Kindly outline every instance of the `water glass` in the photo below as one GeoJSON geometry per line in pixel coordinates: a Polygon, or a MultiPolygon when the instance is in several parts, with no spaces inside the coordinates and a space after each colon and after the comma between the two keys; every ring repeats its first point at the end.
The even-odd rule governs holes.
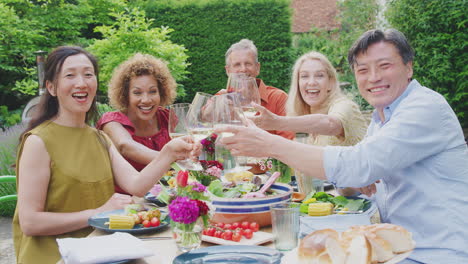
{"type": "Polygon", "coordinates": [[[295,172],[295,176],[298,188],[298,191],[307,195],[308,194],[313,191],[318,192],[323,192],[324,190],[324,181],[316,178],[312,176],[308,175],[296,170],[295,172]]]}
{"type": "Polygon", "coordinates": [[[275,238],[275,248],[280,251],[286,251],[291,250],[297,247],[298,242],[299,226],[299,208],[296,204],[290,203],[284,203],[280,204],[277,204],[270,207],[271,211],[272,221],[272,228],[273,234],[275,238]]]}

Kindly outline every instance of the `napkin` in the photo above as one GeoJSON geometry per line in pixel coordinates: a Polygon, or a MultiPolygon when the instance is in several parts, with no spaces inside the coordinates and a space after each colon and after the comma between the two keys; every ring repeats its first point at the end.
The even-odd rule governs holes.
{"type": "Polygon", "coordinates": [[[141,258],[151,256],[155,253],[145,247],[143,241],[127,233],[117,232],[110,235],[81,238],[72,238],[56,239],[58,244],[60,253],[63,259],[66,264],[76,264],[101,263],[131,259],[141,258]]]}
{"type": "Polygon", "coordinates": [[[336,214],[325,216],[300,216],[300,239],[316,230],[324,229],[328,228],[333,229],[339,232],[342,232],[346,230],[350,227],[356,225],[367,225],[371,224],[370,219],[372,215],[376,212],[377,208],[373,202],[371,206],[365,213],[357,214],[346,214],[342,215],[336,214]]]}

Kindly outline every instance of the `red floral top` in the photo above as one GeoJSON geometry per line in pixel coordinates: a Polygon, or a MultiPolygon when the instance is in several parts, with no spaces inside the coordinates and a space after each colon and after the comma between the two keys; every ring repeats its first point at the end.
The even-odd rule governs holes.
{"type": "MultiPolygon", "coordinates": [[[[156,113],[156,117],[158,122],[159,127],[159,131],[153,135],[148,137],[144,137],[135,135],[135,128],[133,124],[130,120],[124,113],[116,111],[117,112],[108,112],[103,115],[99,120],[96,125],[97,128],[102,130],[104,125],[110,122],[117,122],[123,125],[123,126],[129,133],[132,136],[133,140],[153,150],[160,151],[165,144],[171,140],[168,131],[169,110],[160,107],[156,113]]],[[[124,157],[136,170],[141,171],[146,165],[134,161],[124,157]]],[[[116,187],[116,192],[123,193],[127,193],[117,186],[116,187]]]]}

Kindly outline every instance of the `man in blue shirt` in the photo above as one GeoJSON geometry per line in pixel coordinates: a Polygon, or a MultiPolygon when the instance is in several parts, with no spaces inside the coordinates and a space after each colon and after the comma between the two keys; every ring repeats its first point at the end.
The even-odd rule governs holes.
{"type": "Polygon", "coordinates": [[[252,125],[248,127],[232,127],[221,130],[236,134],[222,140],[234,155],[262,157],[267,156],[279,159],[300,171],[313,171],[315,176],[326,179],[340,187],[359,187],[372,186],[376,182],[377,189],[374,198],[380,212],[382,222],[400,225],[411,231],[417,247],[405,263],[468,263],[468,150],[459,121],[444,97],[434,91],[422,86],[412,78],[412,69],[414,53],[403,34],[396,30],[391,29],[386,31],[372,30],[363,34],[350,49],[348,59],[354,72],[360,93],[375,109],[365,139],[356,145],[350,147],[330,146],[322,148],[285,140],[268,134],[252,125]]]}

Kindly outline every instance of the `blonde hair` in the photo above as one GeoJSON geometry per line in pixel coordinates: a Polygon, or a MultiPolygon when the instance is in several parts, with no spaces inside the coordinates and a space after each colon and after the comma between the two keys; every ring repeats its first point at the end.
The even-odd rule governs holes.
{"type": "Polygon", "coordinates": [[[157,83],[160,96],[160,105],[164,106],[172,104],[176,96],[176,83],[164,61],[147,54],[136,53],[136,54],[118,66],[114,71],[109,84],[108,95],[111,106],[121,111],[126,111],[129,103],[129,87],[131,79],[135,77],[147,75],[153,76],[157,83]]]}
{"type": "Polygon", "coordinates": [[[286,106],[287,116],[299,116],[303,115],[312,114],[311,108],[303,99],[299,89],[299,72],[302,65],[305,61],[310,60],[317,60],[321,62],[325,69],[330,82],[330,89],[328,97],[322,105],[321,110],[328,111],[329,105],[332,100],[337,97],[343,96],[341,89],[340,89],[336,71],[326,56],[320,53],[315,51],[311,51],[301,56],[295,63],[293,69],[292,79],[287,101],[286,106]]]}

